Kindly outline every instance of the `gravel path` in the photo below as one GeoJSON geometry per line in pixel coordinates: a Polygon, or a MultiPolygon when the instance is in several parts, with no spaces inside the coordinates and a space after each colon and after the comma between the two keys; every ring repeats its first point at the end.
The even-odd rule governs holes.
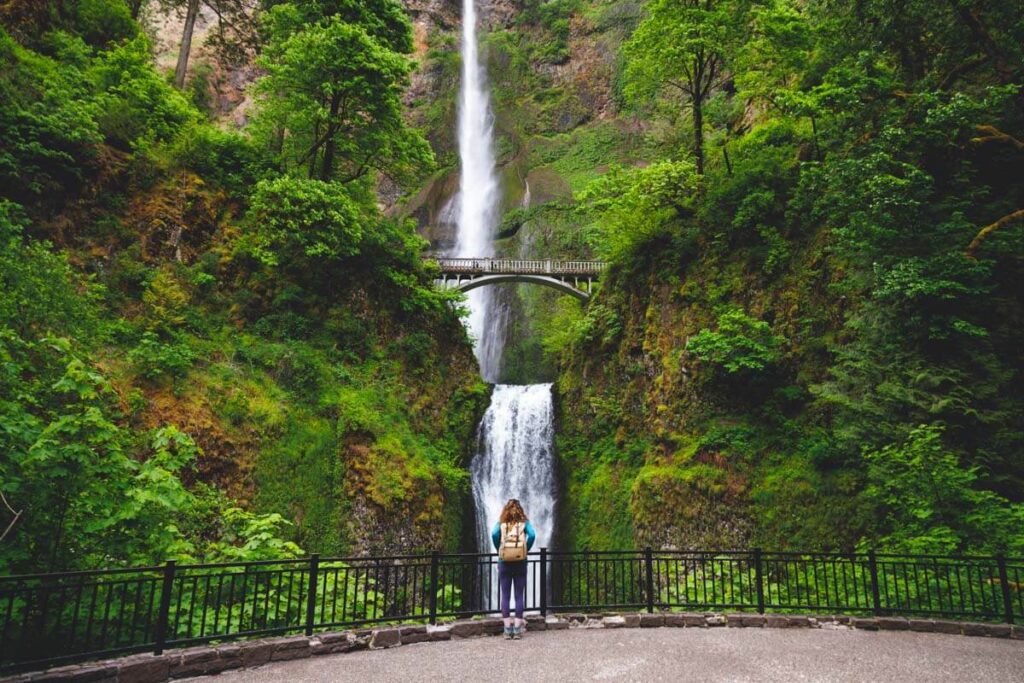
{"type": "MultiPolygon", "coordinates": [[[[388,650],[364,651],[269,664],[259,668],[225,672],[215,680],[221,683],[309,683],[327,681],[400,681],[488,681],[728,681],[733,682],[804,681],[974,681],[1020,683],[1024,680],[1024,641],[909,632],[873,632],[858,630],[734,628],[694,629],[658,628],[650,629],[578,629],[528,634],[520,641],[505,641],[497,636],[408,645],[388,650]]],[[[212,678],[195,678],[193,683],[212,683],[212,678]]]]}

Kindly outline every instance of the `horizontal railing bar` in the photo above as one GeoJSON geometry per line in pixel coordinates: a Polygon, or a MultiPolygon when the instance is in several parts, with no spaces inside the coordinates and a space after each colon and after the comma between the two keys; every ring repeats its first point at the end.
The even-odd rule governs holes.
{"type": "Polygon", "coordinates": [[[123,568],[84,570],[65,572],[54,572],[35,574],[25,574],[4,576],[0,576],[0,581],[37,580],[51,578],[76,578],[82,576],[86,576],[102,574],[109,574],[111,575],[135,572],[139,573],[150,572],[159,572],[163,569],[160,565],[153,567],[141,567],[123,568]]]}

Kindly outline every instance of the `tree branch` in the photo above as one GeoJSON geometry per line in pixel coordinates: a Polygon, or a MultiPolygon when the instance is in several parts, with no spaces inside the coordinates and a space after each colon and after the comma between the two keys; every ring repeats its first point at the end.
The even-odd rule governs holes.
{"type": "Polygon", "coordinates": [[[977,137],[971,138],[971,142],[977,144],[984,144],[990,142],[1006,142],[1011,144],[1016,147],[1018,151],[1024,151],[1024,141],[1014,137],[990,125],[982,125],[977,127],[977,131],[984,134],[977,137]]]}
{"type": "Polygon", "coordinates": [[[979,231],[965,251],[965,255],[969,258],[975,258],[975,253],[980,247],[983,241],[987,239],[993,232],[1014,222],[1024,220],[1024,209],[1019,209],[1011,213],[986,226],[979,231]]]}

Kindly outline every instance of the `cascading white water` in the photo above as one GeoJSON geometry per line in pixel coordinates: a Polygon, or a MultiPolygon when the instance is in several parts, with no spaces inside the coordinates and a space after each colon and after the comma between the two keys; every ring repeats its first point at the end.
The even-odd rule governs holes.
{"type": "MultiPolygon", "coordinates": [[[[487,552],[494,552],[490,532],[508,498],[518,498],[536,530],[535,549],[550,546],[555,520],[555,466],[553,450],[553,412],[551,383],[527,385],[497,385],[479,428],[478,451],[471,464],[472,489],[474,497],[479,546],[487,552]]],[[[528,601],[533,605],[534,577],[531,572],[528,583],[528,601]]]]}
{"type": "MultiPolygon", "coordinates": [[[[506,501],[510,498],[519,498],[537,533],[535,549],[550,545],[555,519],[555,479],[554,472],[552,384],[516,386],[498,384],[494,389],[491,402],[479,426],[477,451],[470,464],[479,551],[493,552],[490,531],[506,501]]],[[[459,107],[458,139],[461,164],[460,186],[457,198],[457,234],[454,256],[470,258],[494,256],[494,227],[499,211],[499,186],[496,175],[493,138],[493,122],[485,75],[479,61],[474,0],[463,0],[462,53],[462,80],[459,107]]],[[[493,383],[499,380],[508,309],[484,287],[468,293],[470,314],[468,324],[484,379],[493,383]]],[[[532,572],[528,587],[529,601],[534,605],[536,590],[532,572]]]]}
{"type": "MultiPolygon", "coordinates": [[[[493,119],[486,84],[486,74],[480,63],[476,27],[476,11],[474,0],[463,0],[462,53],[462,77],[458,115],[458,138],[461,167],[458,206],[457,237],[453,256],[469,258],[494,256],[493,234],[499,201],[493,144],[493,119]]],[[[492,316],[493,298],[488,287],[468,292],[469,314],[468,325],[484,379],[488,381],[496,381],[500,372],[501,342],[495,323],[502,323],[504,318],[492,316]]]]}

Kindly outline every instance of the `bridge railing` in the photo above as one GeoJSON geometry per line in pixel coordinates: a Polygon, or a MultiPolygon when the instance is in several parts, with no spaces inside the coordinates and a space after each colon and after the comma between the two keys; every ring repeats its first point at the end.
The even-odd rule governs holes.
{"type": "Polygon", "coordinates": [[[575,261],[478,258],[435,258],[443,273],[450,274],[482,275],[489,274],[540,274],[558,276],[583,276],[595,277],[600,275],[605,267],[605,263],[600,261],[575,261]]]}
{"type": "MultiPolygon", "coordinates": [[[[154,567],[0,577],[0,670],[11,671],[92,658],[248,637],[410,621],[433,623],[441,619],[497,612],[497,558],[490,554],[433,554],[321,559],[318,555],[296,560],[219,564],[165,565],[154,567]]],[[[900,615],[1014,622],[1024,620],[1024,559],[1003,557],[769,552],[756,549],[740,551],[675,551],[633,550],[590,552],[560,552],[543,549],[528,556],[528,611],[600,611],[614,609],[679,610],[723,610],[900,615]]]]}

